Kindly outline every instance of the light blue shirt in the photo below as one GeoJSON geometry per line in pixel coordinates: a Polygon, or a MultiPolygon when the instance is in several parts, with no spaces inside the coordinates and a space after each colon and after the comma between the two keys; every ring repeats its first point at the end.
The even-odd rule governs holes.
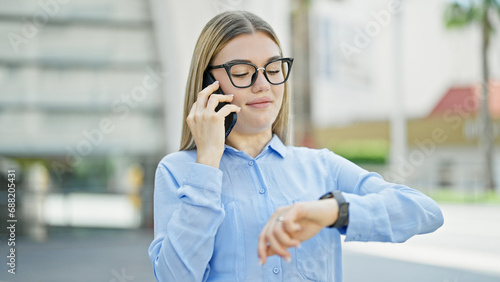
{"type": "Polygon", "coordinates": [[[219,169],[196,163],[196,151],[181,151],[166,156],[159,164],[156,174],[154,198],[154,239],[149,248],[149,254],[157,281],[312,281],[342,281],[341,234],[345,234],[345,241],[369,241],[402,242],[415,235],[434,231],[443,224],[443,217],[439,207],[432,199],[408,187],[385,182],[378,174],[369,172],[326,149],[318,150],[286,146],[275,135],[258,157],[254,158],[226,145],[219,169]],[[290,248],[292,262],[287,262],[278,256],[271,256],[263,267],[258,264],[257,248],[258,236],[269,218],[278,207],[301,201],[313,201],[332,190],[341,190],[349,205],[349,226],[341,230],[327,227],[312,238],[302,243],[300,249],[290,248]]]}

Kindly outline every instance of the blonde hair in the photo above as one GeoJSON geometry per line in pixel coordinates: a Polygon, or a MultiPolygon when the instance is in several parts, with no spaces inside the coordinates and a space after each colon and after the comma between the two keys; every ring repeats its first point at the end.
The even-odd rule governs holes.
{"type": "MultiPolygon", "coordinates": [[[[254,34],[257,32],[264,32],[276,43],[280,51],[280,56],[282,56],[282,49],[276,34],[270,25],[258,16],[252,13],[244,11],[229,11],[217,15],[206,24],[201,33],[196,44],[193,55],[186,87],[183,124],[180,150],[191,150],[196,148],[191,132],[186,122],[186,119],[192,107],[196,100],[198,94],[202,89],[203,74],[211,61],[230,41],[240,35],[247,34],[254,34]]],[[[285,83],[282,105],[277,117],[272,126],[272,132],[281,139],[283,143],[287,144],[288,140],[290,105],[289,89],[287,83],[285,83]]]]}

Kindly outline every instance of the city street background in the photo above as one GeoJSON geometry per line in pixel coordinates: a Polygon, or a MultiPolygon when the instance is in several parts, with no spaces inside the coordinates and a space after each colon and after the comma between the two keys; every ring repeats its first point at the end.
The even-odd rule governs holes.
{"type": "MultiPolygon", "coordinates": [[[[368,243],[352,242],[344,243],[343,264],[345,282],[500,282],[500,218],[500,205],[473,205],[441,204],[445,219],[443,227],[431,234],[417,236],[402,244],[368,243]]],[[[95,281],[112,282],[139,281],[144,282],[155,281],[147,253],[147,249],[152,239],[152,230],[115,231],[107,230],[81,230],[77,232],[60,233],[51,237],[47,243],[36,243],[26,238],[18,238],[18,263],[15,275],[8,274],[5,264],[1,268],[0,278],[1,282],[34,281],[46,282],[95,281]]],[[[5,254],[5,242],[1,242],[1,253],[5,254]]]]}
{"type": "Polygon", "coordinates": [[[371,171],[379,173],[388,181],[408,185],[436,199],[442,206],[446,224],[434,233],[415,237],[402,244],[348,242],[344,244],[344,274],[346,282],[372,281],[377,282],[481,282],[500,281],[500,12],[500,0],[402,0],[271,0],[111,0],[0,0],[0,258],[0,281],[62,281],[146,282],[155,280],[146,251],[153,236],[153,192],[156,166],[164,156],[178,150],[183,120],[183,104],[188,72],[196,40],[207,21],[222,11],[243,10],[253,12],[271,24],[280,39],[285,57],[295,57],[289,82],[293,99],[292,145],[316,148],[326,148],[371,171]],[[9,236],[15,236],[16,275],[8,274],[9,236]],[[476,21],[483,14],[495,31],[488,37],[489,50],[485,50],[482,21],[476,21]],[[478,13],[477,3],[490,5],[488,13],[478,13]],[[6,228],[15,217],[16,230],[6,228]]]}

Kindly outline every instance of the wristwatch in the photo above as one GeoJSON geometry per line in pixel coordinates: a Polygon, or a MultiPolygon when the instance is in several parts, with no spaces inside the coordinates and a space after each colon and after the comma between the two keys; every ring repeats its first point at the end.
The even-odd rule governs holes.
{"type": "Polygon", "coordinates": [[[340,191],[331,191],[333,192],[329,192],[324,195],[320,197],[320,200],[335,198],[337,201],[339,209],[339,214],[337,220],[331,225],[327,227],[331,228],[342,228],[347,226],[348,225],[349,213],[349,203],[346,202],[345,199],[340,191]]]}

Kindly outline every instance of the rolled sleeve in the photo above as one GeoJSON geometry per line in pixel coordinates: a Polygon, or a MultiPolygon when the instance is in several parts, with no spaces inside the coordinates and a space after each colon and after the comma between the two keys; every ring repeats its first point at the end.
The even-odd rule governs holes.
{"type": "Polygon", "coordinates": [[[434,231],[443,224],[443,216],[436,202],[427,196],[416,190],[403,185],[386,182],[379,174],[367,171],[342,158],[337,158],[337,163],[333,166],[336,173],[336,185],[343,193],[344,197],[349,204],[349,221],[348,226],[345,230],[345,241],[369,241],[392,242],[403,242],[415,235],[434,231]]]}
{"type": "Polygon", "coordinates": [[[349,204],[349,223],[345,233],[346,237],[346,241],[370,241],[370,235],[372,232],[373,226],[372,213],[370,209],[366,205],[366,200],[361,196],[353,194],[347,193],[343,193],[344,198],[349,204]]]}
{"type": "Polygon", "coordinates": [[[204,206],[208,207],[216,204],[220,205],[220,198],[223,173],[218,169],[198,163],[193,163],[188,166],[186,175],[181,186],[177,191],[177,195],[184,203],[199,206],[204,206]]]}
{"type": "MultiPolygon", "coordinates": [[[[210,271],[209,262],[214,250],[214,240],[217,230],[225,215],[221,201],[222,171],[208,166],[191,162],[178,163],[178,155],[174,155],[160,162],[155,182],[155,237],[149,248],[149,254],[153,265],[155,277],[159,281],[202,281],[210,271]]],[[[179,156],[186,158],[185,154],[179,156]]]]}

